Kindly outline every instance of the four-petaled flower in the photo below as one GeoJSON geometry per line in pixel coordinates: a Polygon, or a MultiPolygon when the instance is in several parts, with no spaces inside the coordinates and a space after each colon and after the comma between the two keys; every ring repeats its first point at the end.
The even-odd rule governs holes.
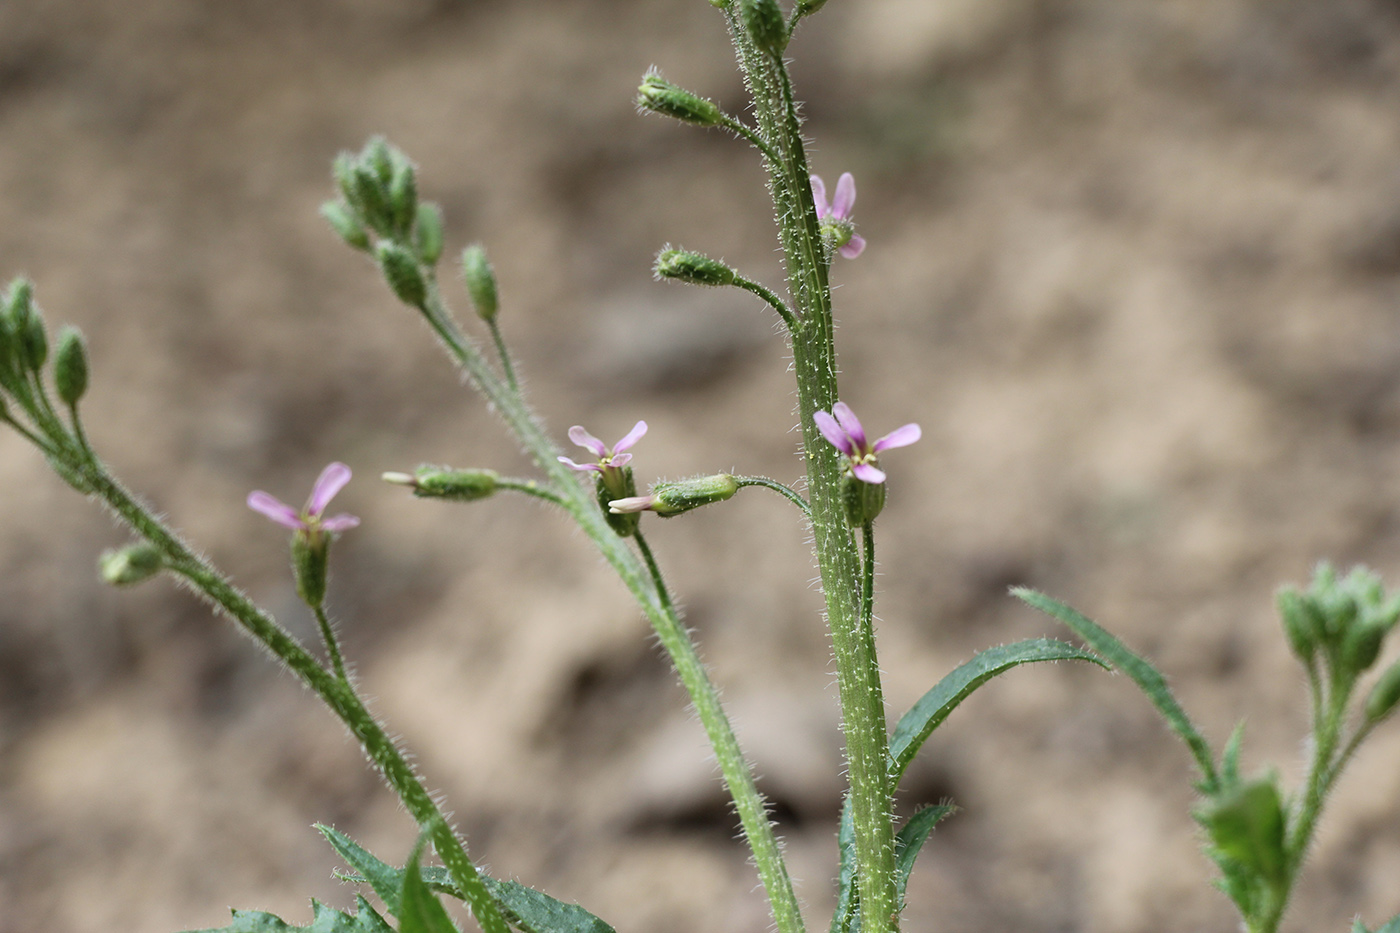
{"type": "Polygon", "coordinates": [[[838,179],[834,199],[828,204],[825,186],[821,178],[814,174],[810,176],[816,211],[824,236],[829,237],[833,246],[846,258],[853,259],[862,254],[867,242],[855,232],[850,216],[856,197],[855,181],[851,173],[845,172],[838,179]]]}
{"type": "Polygon", "coordinates": [[[575,444],[592,452],[599,460],[595,463],[579,464],[569,458],[561,456],[557,460],[580,472],[598,472],[606,481],[617,475],[617,471],[631,461],[632,454],[627,452],[647,431],[646,421],[638,421],[630,431],[610,449],[599,439],[579,425],[572,426],[567,434],[575,444]]]}
{"type": "Polygon", "coordinates": [[[247,498],[247,505],[276,523],[295,531],[311,534],[318,532],[340,532],[358,526],[360,519],[344,512],[324,519],[323,514],[330,501],[351,479],[351,469],[343,463],[333,462],[324,469],[316,481],[305,506],[299,511],[262,490],[251,492],[247,498]]]}
{"type": "Polygon", "coordinates": [[[857,479],[868,484],[879,484],[885,482],[886,474],[877,467],[877,454],[884,450],[912,445],[921,438],[921,430],[918,424],[909,422],[870,444],[861,424],[852,410],[843,402],[837,402],[830,413],[818,411],[812,416],[823,437],[850,459],[849,471],[857,479]]]}

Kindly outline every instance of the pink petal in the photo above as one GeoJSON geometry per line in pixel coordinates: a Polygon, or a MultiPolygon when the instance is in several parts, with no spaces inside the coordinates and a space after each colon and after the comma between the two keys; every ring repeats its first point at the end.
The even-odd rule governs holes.
{"type": "Polygon", "coordinates": [[[309,516],[319,516],[324,510],[331,500],[351,479],[351,469],[342,462],[331,462],[322,472],[314,485],[305,510],[309,516]]]}
{"type": "Polygon", "coordinates": [[[908,446],[913,444],[921,438],[921,427],[915,423],[909,423],[898,428],[876,441],[872,448],[873,451],[878,452],[883,450],[908,446]]]}
{"type": "Polygon", "coordinates": [[[814,422],[825,439],[843,453],[851,457],[857,456],[857,452],[847,432],[843,430],[832,415],[823,411],[816,411],[813,416],[814,422]]]}
{"type": "Polygon", "coordinates": [[[623,453],[621,454],[616,454],[609,459],[609,467],[621,467],[629,463],[633,456],[631,453],[623,453]]]}
{"type": "Polygon", "coordinates": [[[826,217],[830,212],[824,183],[819,176],[812,174],[810,179],[817,216],[821,219],[826,217]]]}
{"type": "Polygon", "coordinates": [[[637,513],[648,509],[653,501],[653,496],[628,497],[611,500],[609,504],[609,511],[615,514],[637,513]]]}
{"type": "Polygon", "coordinates": [[[357,517],[346,513],[341,513],[320,522],[319,526],[322,530],[330,532],[340,532],[358,526],[361,520],[357,517]]]}
{"type": "Polygon", "coordinates": [[[269,494],[260,490],[250,493],[246,500],[248,507],[277,523],[293,530],[301,530],[306,528],[297,511],[269,494]]]}
{"type": "MultiPolygon", "coordinates": [[[[613,446],[613,453],[621,453],[631,448],[640,438],[646,434],[648,427],[645,421],[639,420],[629,432],[613,446]]],[[[615,457],[612,463],[617,464],[615,457]]]]}
{"type": "Polygon", "coordinates": [[[592,471],[601,472],[603,468],[597,464],[590,463],[588,464],[579,464],[567,457],[559,456],[558,461],[563,463],[575,470],[581,472],[588,472],[592,471]]]}
{"type": "Polygon", "coordinates": [[[600,458],[606,456],[608,452],[605,444],[599,439],[591,434],[578,424],[569,428],[568,435],[572,442],[579,446],[589,450],[600,458]]]}
{"type": "Polygon", "coordinates": [[[844,257],[848,259],[855,259],[863,252],[866,246],[866,242],[864,238],[856,234],[852,234],[849,240],[837,250],[844,257]]]}
{"type": "Polygon", "coordinates": [[[857,463],[852,468],[852,472],[857,479],[870,484],[880,484],[884,482],[886,478],[886,474],[879,469],[868,463],[857,463]]]}
{"type": "Polygon", "coordinates": [[[852,442],[858,450],[863,452],[868,450],[867,438],[860,422],[850,407],[843,402],[837,402],[833,407],[832,412],[840,426],[850,437],[852,442]]]}
{"type": "Polygon", "coordinates": [[[836,219],[844,220],[849,217],[856,198],[856,191],[854,179],[852,173],[846,172],[839,177],[831,212],[836,219]]]}

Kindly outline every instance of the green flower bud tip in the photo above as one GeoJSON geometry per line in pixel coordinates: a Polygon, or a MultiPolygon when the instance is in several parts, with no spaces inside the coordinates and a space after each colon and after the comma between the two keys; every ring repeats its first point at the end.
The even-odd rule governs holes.
{"type": "Polygon", "coordinates": [[[1342,660],[1352,672],[1360,673],[1370,668],[1378,659],[1386,631],[1384,626],[1368,619],[1352,628],[1346,635],[1343,645],[1342,660]]]}
{"type": "Polygon", "coordinates": [[[407,233],[413,224],[417,210],[417,193],[415,167],[405,158],[395,159],[394,173],[388,188],[389,203],[392,212],[395,229],[407,233]]]}
{"type": "Polygon", "coordinates": [[[807,16],[817,12],[824,6],[827,0],[799,0],[795,9],[795,15],[800,16],[807,16]]]}
{"type": "Polygon", "coordinates": [[[371,245],[368,233],[355,215],[353,208],[346,201],[328,201],[321,206],[320,213],[329,223],[335,231],[348,245],[358,250],[367,251],[371,245]]]}
{"type": "Polygon", "coordinates": [[[740,0],[740,10],[742,19],[752,40],[759,49],[771,55],[780,55],[786,45],[787,35],[785,20],[776,0],[740,0]]]}
{"type": "Polygon", "coordinates": [[[4,313],[10,325],[10,331],[14,334],[22,334],[33,303],[33,284],[25,278],[17,278],[11,284],[4,297],[4,313]]]}
{"type": "Polygon", "coordinates": [[[1365,706],[1365,715],[1369,722],[1378,722],[1392,713],[1400,704],[1400,662],[1396,662],[1384,671],[1372,689],[1365,706]]]}
{"type": "Polygon", "coordinates": [[[734,283],[737,273],[723,263],[698,253],[666,247],[659,252],[654,263],[654,274],[659,279],[672,279],[702,286],[726,286],[734,283]]]}
{"type": "Polygon", "coordinates": [[[416,496],[426,498],[439,498],[457,501],[473,501],[489,497],[496,491],[499,475],[494,471],[483,469],[459,470],[421,465],[413,475],[395,472],[384,473],[381,478],[387,482],[412,488],[416,496]]]}
{"type": "Polygon", "coordinates": [[[664,79],[657,70],[652,69],[645,74],[638,91],[637,105],[640,110],[653,112],[701,126],[710,127],[723,123],[723,114],[716,104],[681,88],[664,79]]]}
{"type": "Polygon", "coordinates": [[[400,244],[390,241],[382,241],[376,245],[376,257],[386,281],[396,296],[406,304],[423,310],[426,303],[427,291],[426,282],[416,259],[400,244]]]}
{"type": "Polygon", "coordinates": [[[99,566],[102,577],[107,583],[119,586],[130,586],[148,579],[158,573],[164,567],[164,559],[161,553],[151,544],[143,542],[118,549],[104,551],[99,558],[99,566]]]}
{"type": "Polygon", "coordinates": [[[414,245],[422,263],[429,267],[435,266],[442,254],[444,245],[442,213],[437,204],[426,202],[418,205],[414,223],[414,245]]]}
{"type": "Polygon", "coordinates": [[[61,399],[70,406],[76,405],[79,399],[84,395],[88,385],[88,370],[86,349],[81,333],[74,327],[65,327],[60,334],[54,362],[54,384],[61,399]]]}
{"type": "Polygon", "coordinates": [[[375,135],[368,140],[359,157],[360,163],[372,172],[382,186],[388,187],[393,178],[397,161],[395,157],[397,152],[383,136],[375,135]]]}
{"type": "Polygon", "coordinates": [[[20,335],[20,347],[24,364],[37,373],[43,366],[48,356],[48,343],[44,320],[37,306],[30,306],[25,329],[20,335]]]}
{"type": "Polygon", "coordinates": [[[474,308],[481,319],[489,321],[495,318],[498,310],[498,295],[496,279],[493,268],[487,258],[484,247],[479,244],[473,244],[464,250],[461,259],[462,275],[474,308]]]}
{"type": "Polygon", "coordinates": [[[1305,663],[1311,660],[1323,635],[1323,629],[1320,617],[1311,603],[1292,588],[1286,588],[1277,594],[1276,603],[1289,644],[1296,656],[1305,663]]]}
{"type": "Polygon", "coordinates": [[[627,497],[614,500],[609,503],[609,510],[612,514],[621,515],[651,511],[663,517],[671,517],[710,504],[727,500],[733,496],[740,487],[732,475],[722,473],[674,482],[659,483],[652,487],[650,495],[627,497]]]}

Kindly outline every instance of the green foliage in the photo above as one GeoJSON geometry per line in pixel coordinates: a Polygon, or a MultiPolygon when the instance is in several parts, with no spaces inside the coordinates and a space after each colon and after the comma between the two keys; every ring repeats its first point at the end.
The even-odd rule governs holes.
{"type": "Polygon", "coordinates": [[[400,933],[458,933],[457,929],[446,912],[441,903],[423,879],[420,867],[420,857],[423,844],[422,839],[415,847],[405,868],[401,873],[397,915],[400,922],[400,933]]]}
{"type": "Polygon", "coordinates": [[[361,897],[357,897],[355,913],[348,915],[312,900],[313,922],[306,926],[295,926],[284,921],[272,914],[264,912],[236,910],[232,911],[233,921],[225,927],[189,932],[194,933],[300,933],[394,933],[389,924],[361,897]]]}

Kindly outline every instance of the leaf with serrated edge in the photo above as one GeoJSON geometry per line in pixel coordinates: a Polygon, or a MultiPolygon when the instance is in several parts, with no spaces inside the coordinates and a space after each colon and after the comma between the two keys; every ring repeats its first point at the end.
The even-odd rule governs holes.
{"type": "Polygon", "coordinates": [[[997,647],[981,652],[947,675],[919,699],[897,724],[890,741],[891,771],[892,784],[897,786],[899,779],[926,739],[967,696],[993,677],[1022,664],[1041,661],[1084,660],[1111,670],[1110,665],[1090,651],[1052,639],[1038,638],[997,647]]]}
{"type": "Polygon", "coordinates": [[[423,880],[420,869],[420,859],[423,843],[421,838],[402,873],[402,883],[398,893],[399,907],[400,933],[459,933],[440,901],[423,880]]]}
{"type": "Polygon", "coordinates": [[[368,882],[392,915],[399,916],[399,895],[402,884],[403,870],[394,868],[376,857],[346,835],[326,825],[316,824],[315,828],[320,831],[351,868],[355,869],[359,877],[351,880],[368,882]]]}
{"type": "Polygon", "coordinates": [[[357,897],[355,915],[348,915],[313,900],[313,922],[305,927],[289,924],[272,914],[260,911],[233,910],[233,921],[226,927],[188,932],[193,933],[298,933],[395,933],[388,923],[361,897],[357,897]]]}
{"type": "Polygon", "coordinates": [[[1114,636],[1075,610],[1037,591],[1017,586],[1011,590],[1013,594],[1028,604],[1054,617],[1072,629],[1106,660],[1133,679],[1174,731],[1184,740],[1193,755],[1202,774],[1200,789],[1207,794],[1215,792],[1219,783],[1209,746],[1171,693],[1162,675],[1152,665],[1130,650],[1114,636]]]}

